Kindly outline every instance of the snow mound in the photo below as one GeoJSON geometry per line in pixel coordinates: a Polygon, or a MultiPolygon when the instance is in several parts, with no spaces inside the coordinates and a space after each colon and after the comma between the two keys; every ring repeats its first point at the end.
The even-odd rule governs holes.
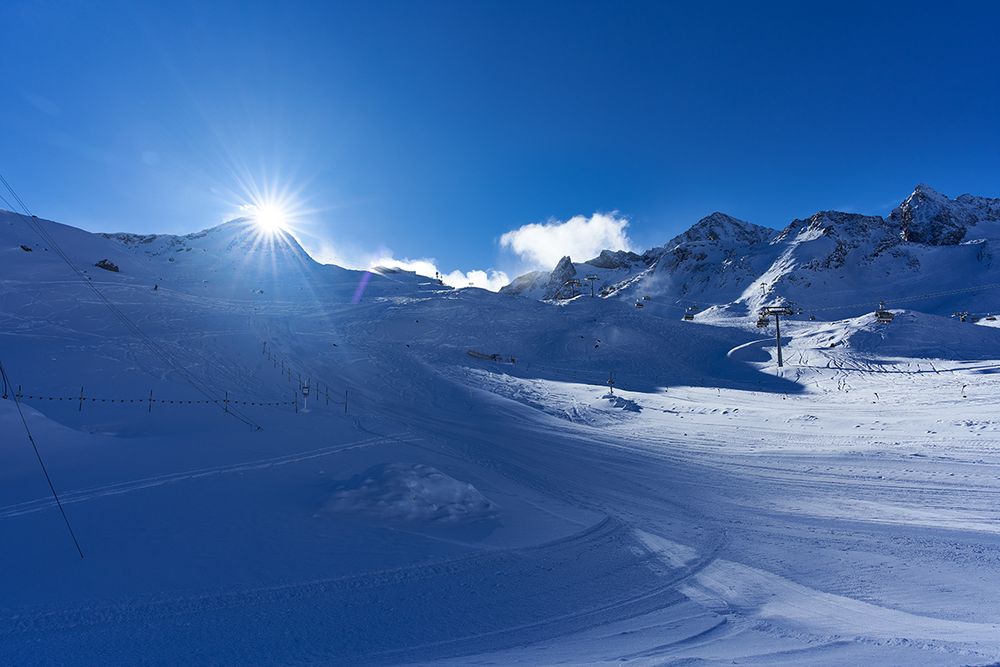
{"type": "Polygon", "coordinates": [[[330,512],[370,516],[388,520],[453,523],[493,518],[499,507],[480,493],[472,484],[459,481],[428,465],[418,464],[391,463],[377,465],[341,484],[325,507],[330,512]]]}
{"type": "Polygon", "coordinates": [[[634,400],[624,398],[618,395],[606,394],[602,397],[608,401],[612,407],[619,408],[631,412],[641,412],[641,406],[634,400]]]}

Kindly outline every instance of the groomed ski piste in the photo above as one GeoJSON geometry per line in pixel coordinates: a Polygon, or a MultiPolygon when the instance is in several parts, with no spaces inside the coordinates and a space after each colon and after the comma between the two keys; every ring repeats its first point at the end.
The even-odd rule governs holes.
{"type": "Polygon", "coordinates": [[[1000,662],[1000,330],[908,308],[884,326],[866,309],[832,322],[792,317],[782,323],[784,367],[777,368],[774,333],[719,307],[691,321],[655,297],[639,310],[631,300],[579,297],[557,304],[469,289],[453,290],[408,272],[355,272],[314,263],[287,234],[261,238],[246,222],[233,222],[190,237],[104,237],[43,220],[35,221],[122,315],[113,312],[18,214],[0,213],[0,359],[11,381],[0,408],[0,664],[784,664],[984,665],[1000,662]],[[15,395],[85,556],[79,558],[20,421],[15,395]],[[118,273],[93,266],[101,258],[115,263],[118,273]]]}

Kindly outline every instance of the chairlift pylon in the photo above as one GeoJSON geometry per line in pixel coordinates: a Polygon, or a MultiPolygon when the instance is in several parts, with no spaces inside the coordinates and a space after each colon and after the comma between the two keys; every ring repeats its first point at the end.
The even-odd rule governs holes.
{"type": "Polygon", "coordinates": [[[572,279],[566,280],[556,291],[554,298],[563,300],[572,298],[579,295],[579,289],[581,286],[581,280],[573,277],[572,279]],[[564,295],[564,290],[568,290],[569,296],[564,295]]]}

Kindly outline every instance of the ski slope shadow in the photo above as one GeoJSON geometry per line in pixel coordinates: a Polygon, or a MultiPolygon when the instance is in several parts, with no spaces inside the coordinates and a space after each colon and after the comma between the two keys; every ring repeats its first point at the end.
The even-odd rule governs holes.
{"type": "Polygon", "coordinates": [[[767,362],[772,357],[762,348],[774,339],[745,341],[749,334],[740,330],[720,330],[715,328],[702,337],[700,329],[710,329],[704,325],[690,325],[693,334],[690,344],[646,354],[631,350],[601,364],[528,359],[514,364],[500,364],[468,358],[468,365],[500,370],[507,374],[525,379],[537,379],[607,386],[609,375],[613,373],[616,388],[639,392],[655,392],[675,386],[716,388],[784,394],[796,394],[805,391],[805,386],[789,378],[761,371],[754,363],[767,362]]]}
{"type": "Polygon", "coordinates": [[[607,517],[576,534],[536,547],[485,551],[462,558],[355,575],[258,588],[212,591],[197,594],[30,610],[0,615],[0,659],[13,665],[70,655],[84,663],[128,661],[137,649],[132,639],[141,638],[143,661],[154,655],[161,664],[184,662],[249,664],[280,655],[283,662],[396,663],[478,653],[547,639],[668,608],[686,601],[676,587],[711,563],[715,554],[701,554],[675,568],[670,566],[625,523],[607,517]],[[280,632],[260,632],[280,619],[280,632]]]}

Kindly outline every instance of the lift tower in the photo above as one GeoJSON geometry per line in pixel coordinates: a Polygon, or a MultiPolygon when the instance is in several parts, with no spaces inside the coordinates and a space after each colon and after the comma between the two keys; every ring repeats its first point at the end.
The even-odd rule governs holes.
{"type": "Polygon", "coordinates": [[[793,314],[792,308],[784,306],[766,306],[760,310],[761,317],[774,316],[776,329],[777,359],[778,363],[778,367],[782,367],[783,363],[780,334],[780,315],[789,316],[793,314]]]}

